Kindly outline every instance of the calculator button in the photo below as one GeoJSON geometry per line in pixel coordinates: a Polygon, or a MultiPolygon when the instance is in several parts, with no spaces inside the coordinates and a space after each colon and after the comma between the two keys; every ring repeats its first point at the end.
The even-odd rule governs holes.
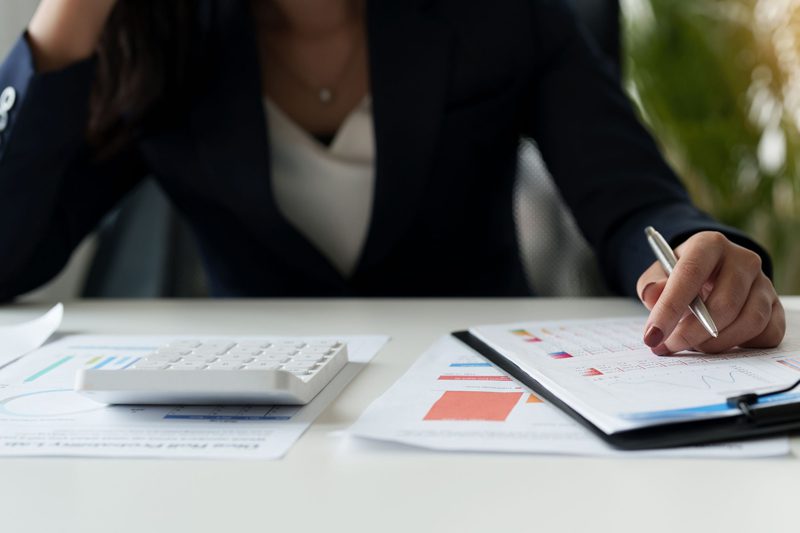
{"type": "Polygon", "coordinates": [[[208,370],[239,370],[242,366],[242,364],[238,362],[234,362],[221,360],[214,363],[210,364],[205,368],[208,370]]]}
{"type": "Polygon", "coordinates": [[[320,347],[337,348],[341,346],[341,342],[334,340],[330,340],[324,339],[322,340],[311,340],[307,342],[308,346],[313,347],[320,347]]]}
{"type": "Polygon", "coordinates": [[[257,347],[248,348],[244,348],[237,346],[227,352],[227,355],[236,355],[253,356],[258,355],[262,353],[262,349],[257,347]]]}
{"type": "Polygon", "coordinates": [[[237,344],[236,348],[247,349],[262,350],[270,347],[272,343],[264,341],[243,341],[237,344]]]}
{"type": "Polygon", "coordinates": [[[292,357],[292,361],[297,362],[312,362],[314,363],[323,361],[325,359],[324,355],[320,354],[308,354],[303,352],[292,357]]]}
{"type": "Polygon", "coordinates": [[[209,346],[203,345],[194,349],[192,353],[200,355],[223,355],[231,348],[228,346],[209,346]]]}
{"type": "Polygon", "coordinates": [[[160,370],[165,369],[168,365],[168,363],[162,362],[153,361],[141,360],[129,369],[140,370],[160,370]]]}
{"type": "Polygon", "coordinates": [[[201,342],[197,340],[177,340],[166,344],[164,348],[194,348],[200,346],[201,342]]]}
{"type": "Polygon", "coordinates": [[[224,361],[237,362],[243,364],[248,363],[254,360],[254,357],[249,355],[235,355],[225,354],[220,360],[224,361]]]}
{"type": "Polygon", "coordinates": [[[183,357],[182,361],[196,362],[200,362],[208,364],[214,362],[218,360],[218,356],[211,354],[207,355],[197,354],[193,354],[183,357]]]}
{"type": "Polygon", "coordinates": [[[142,361],[153,363],[165,363],[163,364],[178,362],[183,358],[179,355],[154,354],[150,354],[142,359],[142,361]]]}
{"type": "Polygon", "coordinates": [[[298,353],[297,349],[293,348],[273,346],[263,351],[264,354],[274,354],[293,355],[298,353]]]}
{"type": "Polygon", "coordinates": [[[184,347],[183,348],[179,347],[174,347],[168,346],[166,347],[161,347],[155,352],[159,354],[170,355],[179,355],[179,356],[191,354],[193,349],[184,347]]]}
{"type": "Polygon", "coordinates": [[[280,347],[297,349],[298,348],[302,348],[306,343],[301,341],[291,340],[281,340],[273,342],[272,348],[280,347]]]}
{"type": "Polygon", "coordinates": [[[280,363],[269,361],[255,361],[250,363],[243,367],[243,370],[277,370],[281,366],[280,363]]]}
{"type": "Polygon", "coordinates": [[[202,342],[199,348],[214,348],[223,349],[227,350],[235,346],[237,343],[230,341],[219,341],[213,340],[215,341],[208,341],[202,342]]]}
{"type": "Polygon", "coordinates": [[[302,349],[300,353],[303,354],[313,354],[326,355],[330,355],[334,353],[332,349],[328,348],[320,347],[307,347],[302,349]]]}
{"type": "Polygon", "coordinates": [[[317,363],[295,362],[293,361],[283,366],[283,370],[291,371],[298,370],[309,370],[315,367],[317,363]]]}
{"type": "Polygon", "coordinates": [[[263,354],[256,357],[255,360],[257,361],[272,362],[283,363],[287,362],[291,360],[290,356],[282,354],[263,354]]]}
{"type": "Polygon", "coordinates": [[[185,361],[180,361],[169,366],[168,370],[199,370],[205,368],[206,366],[205,362],[185,361]]]}

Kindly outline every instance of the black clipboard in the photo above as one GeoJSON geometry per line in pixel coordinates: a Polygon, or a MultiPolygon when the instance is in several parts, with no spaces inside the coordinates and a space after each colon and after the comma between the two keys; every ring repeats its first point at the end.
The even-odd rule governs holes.
{"type": "Polygon", "coordinates": [[[613,447],[622,450],[641,450],[716,443],[725,441],[742,440],[789,433],[800,430],[800,403],[783,403],[772,406],[755,406],[741,410],[742,414],[735,416],[664,424],[609,434],[603,431],[563,402],[529,374],[468,331],[455,331],[452,335],[501,369],[518,382],[548,402],[554,405],[613,447]]]}

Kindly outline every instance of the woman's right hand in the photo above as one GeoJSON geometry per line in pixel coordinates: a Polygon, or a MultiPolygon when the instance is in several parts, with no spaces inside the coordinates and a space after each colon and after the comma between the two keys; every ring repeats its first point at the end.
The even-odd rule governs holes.
{"type": "Polygon", "coordinates": [[[62,69],[70,64],[87,58],[94,53],[106,22],[117,0],[42,0],[39,5],[28,27],[28,37],[33,53],[37,72],[44,72],[62,69]]]}

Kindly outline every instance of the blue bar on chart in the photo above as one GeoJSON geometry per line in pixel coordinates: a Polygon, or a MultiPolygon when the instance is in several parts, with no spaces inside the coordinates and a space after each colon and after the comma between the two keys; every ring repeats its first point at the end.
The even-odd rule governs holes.
{"type": "Polygon", "coordinates": [[[73,356],[66,356],[26,378],[23,382],[28,383],[36,380],[59,367],[64,364],[73,359],[73,356]]]}

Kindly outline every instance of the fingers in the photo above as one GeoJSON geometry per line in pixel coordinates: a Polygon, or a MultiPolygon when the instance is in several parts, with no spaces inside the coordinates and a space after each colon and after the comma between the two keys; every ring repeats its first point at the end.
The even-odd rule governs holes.
{"type": "MultiPolygon", "coordinates": [[[[724,327],[720,327],[720,334],[716,339],[711,337],[693,317],[687,319],[680,324],[673,335],[664,344],[665,348],[664,353],[672,353],[691,348],[695,348],[706,353],[718,353],[746,343],[759,337],[765,333],[770,341],[778,335],[777,325],[771,326],[773,319],[773,306],[778,300],[770,281],[762,273],[755,282],[733,320],[724,327]]],[[[780,338],[784,337],[781,332],[780,338]]]]}
{"type": "Polygon", "coordinates": [[[762,333],[744,343],[740,343],[740,347],[751,348],[771,348],[780,344],[784,337],[786,329],[785,312],[780,301],[776,298],[772,307],[772,315],[769,323],[762,333]]]}
{"type": "MultiPolygon", "coordinates": [[[[748,264],[748,258],[742,250],[733,249],[722,259],[714,284],[714,289],[705,301],[706,306],[720,333],[719,337],[714,340],[697,319],[693,317],[681,321],[663,344],[655,347],[654,353],[662,355],[700,346],[707,342],[711,342],[710,346],[729,348],[749,338],[738,338],[736,343],[725,345],[731,334],[725,331],[737,318],[747,305],[761,305],[771,306],[773,301],[777,299],[769,281],[753,264],[748,264]],[[763,293],[763,302],[756,302],[751,293],[754,289],[763,293]],[[764,283],[754,288],[754,284],[759,276],[763,278],[764,283]]],[[[749,332],[754,335],[760,333],[760,329],[755,332],[749,332]]]]}
{"type": "Polygon", "coordinates": [[[724,251],[730,243],[723,235],[715,232],[703,232],[692,237],[679,248],[680,257],[660,296],[652,309],[645,331],[644,342],[652,348],[659,346],[670,337],[693,299],[697,296],[719,266],[722,261],[724,251]]]}
{"type": "Polygon", "coordinates": [[[637,283],[637,293],[640,299],[649,311],[652,309],[662,293],[666,284],[668,278],[661,265],[656,261],[641,275],[637,283]]]}

